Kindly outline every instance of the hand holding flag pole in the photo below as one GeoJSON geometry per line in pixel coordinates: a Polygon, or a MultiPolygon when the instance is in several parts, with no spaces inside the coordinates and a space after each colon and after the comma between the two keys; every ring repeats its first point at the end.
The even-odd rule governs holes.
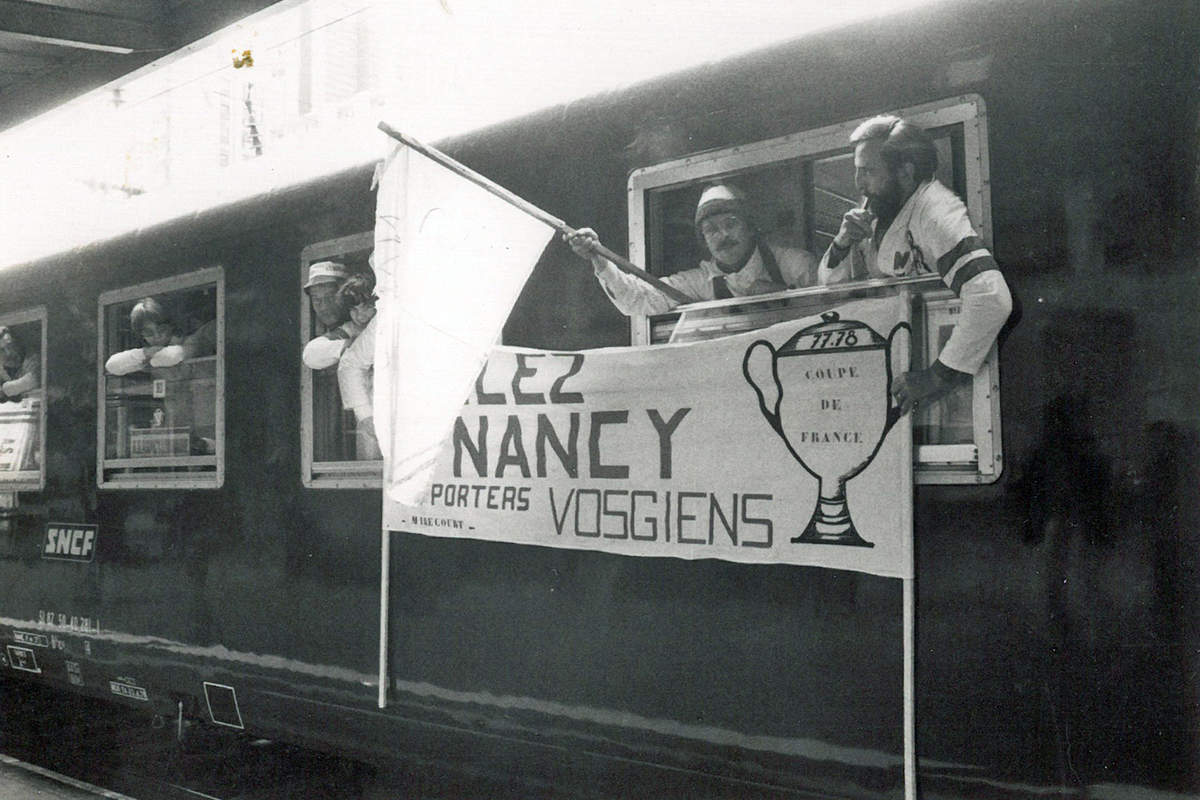
{"type": "MultiPolygon", "coordinates": [[[[380,122],[378,128],[392,138],[419,152],[432,160],[555,229],[567,237],[573,235],[577,231],[564,222],[436,149],[393,128],[385,122],[380,122]]],[[[695,298],[690,297],[632,263],[628,259],[597,243],[594,247],[595,252],[617,265],[620,269],[641,279],[681,304],[695,302],[695,298]]]]}

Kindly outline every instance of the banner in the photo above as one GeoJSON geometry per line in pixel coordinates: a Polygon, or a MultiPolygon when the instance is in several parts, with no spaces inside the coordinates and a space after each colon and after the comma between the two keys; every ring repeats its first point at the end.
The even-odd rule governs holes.
{"type": "Polygon", "coordinates": [[[376,431],[385,461],[385,494],[401,501],[414,501],[427,486],[441,444],[446,440],[457,411],[496,340],[524,284],[554,232],[552,228],[409,148],[399,145],[377,173],[378,188],[374,262],[379,300],[376,324],[374,402],[376,431]]]}
{"type": "MultiPolygon", "coordinates": [[[[892,376],[907,366],[910,338],[904,297],[852,302],[824,315],[711,341],[675,345],[562,352],[496,347],[491,352],[433,465],[432,479],[414,503],[401,503],[385,491],[384,528],[445,537],[461,537],[642,556],[721,559],[749,563],[805,564],[911,578],[912,472],[910,418],[900,417],[888,393],[892,376]]],[[[425,387],[399,373],[395,390],[420,396],[425,387]]]]}

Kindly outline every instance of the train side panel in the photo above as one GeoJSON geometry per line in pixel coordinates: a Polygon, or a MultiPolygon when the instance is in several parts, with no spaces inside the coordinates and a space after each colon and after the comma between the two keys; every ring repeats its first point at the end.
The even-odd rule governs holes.
{"type": "MultiPolygon", "coordinates": [[[[47,483],[0,521],[0,637],[37,656],[40,673],[21,671],[8,652],[9,672],[173,714],[178,702],[207,719],[204,682],[234,689],[246,728],[376,758],[404,755],[469,771],[507,774],[540,794],[570,796],[900,796],[902,782],[901,587],[895,580],[810,568],[657,560],[392,533],[388,709],[375,708],[380,563],[378,490],[303,488],[301,481],[298,258],[306,246],[371,228],[370,170],[357,170],[234,208],[214,211],[7,273],[0,313],[42,304],[48,308],[47,483]],[[102,292],[216,265],[225,270],[226,478],[218,490],[116,490],[96,488],[97,299],[102,292]],[[86,564],[40,557],[48,522],[97,524],[96,560],[86,564]],[[46,636],[46,644],[20,644],[20,632],[46,636]]],[[[574,225],[590,225],[619,250],[628,237],[626,177],[636,168],[973,92],[987,102],[994,249],[1020,304],[1000,351],[1005,474],[992,486],[920,486],[916,493],[918,754],[927,797],[1039,796],[1049,792],[1121,797],[1200,791],[1197,638],[1197,299],[1197,32],[1184,2],[1146,7],[1130,2],[1080,6],[1072,3],[946,4],[873,21],[576,103],[442,143],[453,156],[574,225]]],[[[505,328],[506,343],[560,349],[628,344],[630,326],[609,304],[584,265],[560,242],[545,252],[505,328]]]]}

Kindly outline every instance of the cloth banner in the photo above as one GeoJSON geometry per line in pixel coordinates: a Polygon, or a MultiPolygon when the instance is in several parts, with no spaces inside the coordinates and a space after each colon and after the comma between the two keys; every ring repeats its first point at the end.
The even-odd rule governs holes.
{"type": "Polygon", "coordinates": [[[375,174],[378,187],[374,261],[378,295],[375,350],[374,421],[384,460],[385,494],[401,501],[413,501],[426,489],[437,454],[462,403],[496,340],[527,278],[554,233],[554,229],[404,145],[397,146],[375,174]]]}
{"type": "MultiPolygon", "coordinates": [[[[646,556],[812,565],[911,578],[912,469],[910,416],[900,417],[888,394],[891,376],[907,368],[910,338],[905,297],[851,302],[829,313],[716,340],[674,345],[565,352],[495,347],[456,415],[435,463],[432,478],[415,502],[403,503],[385,491],[384,526],[389,530],[646,556]]],[[[425,389],[399,371],[394,389],[419,395],[425,389]]]]}

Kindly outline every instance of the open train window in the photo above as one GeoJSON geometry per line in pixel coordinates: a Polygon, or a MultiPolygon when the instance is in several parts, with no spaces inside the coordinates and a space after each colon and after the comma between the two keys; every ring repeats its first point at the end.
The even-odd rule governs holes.
{"type": "MultiPolygon", "coordinates": [[[[828,247],[846,210],[859,201],[854,183],[853,151],[848,136],[863,118],[756,143],[700,153],[633,172],[628,183],[630,258],[658,276],[695,266],[704,257],[691,220],[702,188],[718,179],[735,181],[746,193],[759,228],[768,238],[805,248],[819,257],[828,247]]],[[[936,358],[959,310],[959,302],[936,276],[876,279],[790,290],[776,294],[695,303],[686,312],[632,317],[631,338],[636,345],[714,337],[814,314],[857,297],[906,291],[913,304],[915,365],[926,366],[936,358]]],[[[997,480],[1001,469],[998,362],[994,348],[973,382],[914,418],[915,480],[919,483],[983,483],[997,480]]],[[[987,244],[992,243],[985,106],[981,97],[968,95],[897,111],[933,136],[939,154],[938,179],[965,200],[973,225],[987,244]]]]}
{"type": "MultiPolygon", "coordinates": [[[[369,260],[374,244],[374,233],[368,231],[307,246],[302,252],[300,261],[301,311],[301,346],[304,350],[301,381],[303,484],[313,488],[381,488],[383,460],[371,426],[369,404],[373,357],[367,345],[373,330],[360,340],[362,328],[351,315],[352,299],[335,293],[342,286],[374,286],[369,260]],[[348,398],[352,393],[360,398],[357,403],[348,398]],[[323,304],[322,314],[317,312],[316,304],[323,304]],[[332,297],[333,311],[327,308],[332,297]]],[[[361,305],[355,317],[361,321],[361,305]]]]}
{"type": "Polygon", "coordinates": [[[98,484],[103,488],[217,488],[223,483],[224,468],[224,270],[216,267],[103,293],[99,301],[99,361],[98,484]]]}
{"type": "Polygon", "coordinates": [[[46,312],[44,306],[33,309],[0,315],[0,493],[41,490],[45,485],[45,390],[46,312]]]}

